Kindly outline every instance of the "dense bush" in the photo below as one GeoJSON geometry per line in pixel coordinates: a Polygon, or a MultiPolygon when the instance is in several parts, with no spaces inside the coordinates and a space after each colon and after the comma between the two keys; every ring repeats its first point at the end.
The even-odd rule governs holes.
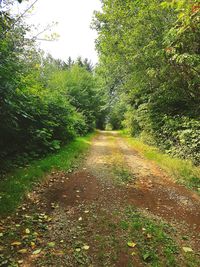
{"type": "Polygon", "coordinates": [[[159,133],[160,136],[158,136],[159,144],[162,147],[168,152],[174,155],[177,155],[183,158],[188,158],[193,159],[196,163],[200,162],[200,121],[186,117],[172,117],[166,116],[163,120],[163,125],[160,130],[159,133]]]}
{"type": "Polygon", "coordinates": [[[91,63],[87,59],[83,60],[79,58],[75,61],[70,60],[66,63],[60,60],[53,59],[50,55],[44,56],[43,52],[35,48],[33,40],[27,39],[26,35],[28,30],[21,20],[10,15],[8,11],[1,11],[0,16],[0,113],[0,155],[1,169],[9,168],[15,158],[16,163],[26,163],[31,158],[37,157],[49,152],[59,149],[63,143],[66,143],[76,136],[83,135],[93,130],[96,126],[98,119],[101,113],[101,108],[102,104],[100,92],[100,87],[92,69],[91,63]]]}
{"type": "Polygon", "coordinates": [[[125,0],[121,1],[104,0],[102,11],[97,13],[93,24],[99,34],[97,42],[97,46],[100,56],[100,67],[105,78],[107,90],[112,98],[121,100],[113,106],[111,100],[110,122],[114,128],[120,128],[122,124],[127,128],[132,135],[139,136],[148,143],[156,144],[162,149],[174,155],[191,159],[198,164],[200,159],[199,138],[200,105],[200,58],[199,54],[200,32],[200,9],[198,0],[192,1],[185,0],[175,1],[144,0],[138,1],[125,0]],[[116,108],[123,98],[124,110],[116,108]]]}

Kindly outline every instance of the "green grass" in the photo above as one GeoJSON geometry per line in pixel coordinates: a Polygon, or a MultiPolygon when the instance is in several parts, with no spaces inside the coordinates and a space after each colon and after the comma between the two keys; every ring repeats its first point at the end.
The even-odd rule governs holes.
{"type": "Polygon", "coordinates": [[[121,136],[123,136],[133,148],[141,154],[146,158],[153,161],[175,179],[178,183],[182,184],[195,191],[199,193],[200,193],[200,167],[197,167],[192,164],[192,162],[185,160],[170,157],[170,156],[159,151],[158,148],[144,144],[140,139],[131,137],[126,134],[127,133],[120,132],[121,136]]]}
{"type": "Polygon", "coordinates": [[[128,207],[125,212],[124,217],[120,224],[121,229],[127,234],[127,242],[133,242],[137,245],[129,251],[131,251],[140,257],[140,258],[147,266],[158,267],[166,266],[170,267],[183,266],[183,262],[186,263],[184,266],[196,267],[200,265],[198,265],[198,256],[193,252],[188,254],[183,252],[181,246],[180,248],[175,238],[176,234],[176,230],[169,225],[161,221],[158,221],[141,214],[141,213],[132,207],[128,207]]]}
{"type": "Polygon", "coordinates": [[[0,183],[0,215],[6,215],[12,212],[16,209],[23,199],[26,193],[30,191],[36,183],[40,182],[47,173],[53,170],[66,171],[70,170],[84,152],[88,149],[90,145],[90,141],[94,134],[90,134],[85,137],[78,138],[67,145],[61,149],[58,153],[49,155],[43,159],[32,162],[29,167],[21,168],[17,169],[5,177],[0,183]]]}
{"type": "Polygon", "coordinates": [[[121,221],[121,228],[125,231],[129,233],[129,238],[126,242],[132,242],[136,243],[136,251],[138,250],[141,259],[145,262],[150,264],[150,266],[178,266],[176,262],[176,256],[178,252],[177,244],[173,240],[168,233],[173,232],[173,229],[167,225],[163,223],[154,222],[154,221],[142,215],[136,210],[131,207],[126,209],[126,214],[123,221],[121,221]]]}
{"type": "Polygon", "coordinates": [[[128,169],[123,166],[115,165],[113,167],[113,173],[117,182],[117,183],[121,184],[125,184],[129,183],[129,182],[134,180],[134,177],[133,176],[128,169]]]}

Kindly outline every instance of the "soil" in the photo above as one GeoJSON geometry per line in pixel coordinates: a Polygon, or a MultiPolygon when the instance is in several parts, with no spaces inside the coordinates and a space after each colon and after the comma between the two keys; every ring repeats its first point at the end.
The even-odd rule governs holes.
{"type": "Polygon", "coordinates": [[[20,266],[26,267],[31,266],[95,266],[93,267],[112,266],[124,267],[133,266],[147,266],[137,254],[133,257],[130,254],[129,250],[126,246],[126,238],[123,231],[116,227],[122,219],[124,210],[128,206],[132,206],[136,208],[143,214],[158,221],[163,221],[173,226],[176,230],[177,241],[180,246],[184,246],[184,241],[177,236],[188,236],[190,245],[196,252],[200,246],[200,197],[195,193],[178,184],[162,170],[152,162],[143,158],[131,147],[116,132],[100,132],[93,140],[91,148],[85,160],[78,169],[72,173],[56,172],[51,173],[47,178],[44,184],[35,189],[35,191],[27,196],[26,204],[32,211],[37,210],[46,214],[51,214],[52,219],[49,228],[48,233],[45,238],[55,241],[56,244],[61,244],[61,248],[54,252],[54,256],[47,259],[45,255],[31,256],[26,258],[20,266]],[[115,178],[116,174],[115,170],[120,167],[125,168],[129,171],[131,179],[121,183],[115,178]],[[65,243],[65,251],[69,252],[63,256],[63,250],[62,243],[65,243]],[[86,246],[83,252],[79,250],[81,246],[86,246]]]}

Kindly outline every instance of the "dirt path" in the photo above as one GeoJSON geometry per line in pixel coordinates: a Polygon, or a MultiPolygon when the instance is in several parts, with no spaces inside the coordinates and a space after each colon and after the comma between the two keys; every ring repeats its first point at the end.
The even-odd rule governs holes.
{"type": "Polygon", "coordinates": [[[186,223],[190,227],[190,231],[194,230],[194,232],[200,232],[200,197],[196,194],[190,191],[183,186],[177,184],[153,163],[144,159],[139,156],[137,152],[130,148],[121,138],[117,137],[117,144],[121,151],[124,156],[126,162],[130,168],[133,174],[137,178],[133,186],[131,190],[129,190],[129,197],[132,203],[140,207],[147,209],[154,214],[160,216],[168,221],[173,221],[179,223],[186,223]]]}
{"type": "MultiPolygon", "coordinates": [[[[167,175],[151,162],[144,159],[125,143],[125,141],[114,132],[100,132],[94,140],[88,156],[84,163],[74,172],[69,174],[55,172],[50,175],[44,185],[39,187],[29,196],[27,201],[19,211],[15,222],[12,217],[9,223],[25,230],[26,234],[22,237],[30,247],[25,251],[19,252],[21,244],[11,246],[11,253],[17,260],[19,266],[50,266],[54,267],[67,266],[88,266],[92,267],[113,266],[125,267],[138,266],[200,266],[199,256],[200,238],[200,197],[191,192],[184,187],[176,184],[167,175]]],[[[15,239],[19,238],[19,233],[15,231],[15,239]]],[[[12,242],[14,237],[9,237],[12,242]]]]}

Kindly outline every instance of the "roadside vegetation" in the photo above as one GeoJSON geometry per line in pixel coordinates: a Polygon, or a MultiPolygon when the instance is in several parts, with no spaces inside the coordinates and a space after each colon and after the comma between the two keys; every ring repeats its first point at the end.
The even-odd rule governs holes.
{"type": "Polygon", "coordinates": [[[25,22],[23,16],[12,15],[13,4],[24,0],[1,0],[0,5],[0,217],[0,267],[39,266],[94,266],[106,266],[199,267],[199,206],[198,195],[172,182],[167,183],[167,177],[160,172],[158,178],[136,151],[146,159],[153,161],[176,181],[195,192],[200,193],[200,58],[200,9],[199,0],[171,0],[167,1],[153,0],[101,0],[102,10],[94,14],[92,26],[99,33],[95,44],[99,55],[99,62],[95,67],[88,58],[67,59],[63,60],[54,58],[36,47],[38,35],[31,37],[31,28],[25,22]],[[82,166],[82,160],[90,147],[92,138],[96,135],[96,129],[117,130],[130,147],[115,133],[102,132],[93,142],[92,152],[82,166]],[[74,171],[78,166],[82,168],[74,171]]]}
{"type": "MultiPolygon", "coordinates": [[[[174,157],[191,160],[195,165],[199,165],[200,147],[200,127],[199,60],[199,5],[197,0],[192,2],[187,0],[173,1],[144,0],[140,1],[102,1],[102,11],[96,12],[92,24],[98,33],[97,48],[99,55],[99,64],[94,67],[89,59],[78,58],[74,60],[70,58],[63,60],[55,59],[36,48],[37,37],[31,37],[31,28],[26,25],[23,18],[13,15],[11,11],[12,4],[18,0],[12,1],[2,1],[2,10],[0,16],[0,47],[1,55],[0,74],[0,175],[1,180],[5,173],[18,166],[26,166],[32,159],[37,159],[56,151],[78,136],[83,136],[97,128],[104,129],[127,129],[132,136],[140,139],[146,144],[157,147],[162,151],[174,157]]],[[[191,187],[197,179],[190,177],[191,187]]]]}
{"type": "Polygon", "coordinates": [[[17,208],[24,198],[25,194],[29,192],[39,183],[43,182],[45,178],[45,175],[52,171],[57,171],[72,172],[73,169],[78,166],[79,161],[90,146],[90,141],[94,134],[90,134],[85,137],[80,137],[73,141],[69,144],[65,146],[58,152],[50,155],[42,159],[31,162],[29,166],[17,169],[6,176],[0,183],[0,215],[7,215],[14,211],[17,208]]]}
{"type": "Polygon", "coordinates": [[[0,63],[0,156],[0,180],[5,172],[10,171],[13,167],[26,165],[30,160],[43,157],[49,153],[57,151],[64,145],[68,143],[76,137],[85,135],[94,130],[96,126],[101,127],[101,122],[102,108],[105,104],[101,91],[101,82],[95,74],[92,63],[87,59],[78,58],[73,60],[69,57],[65,62],[61,60],[52,58],[36,47],[36,38],[27,36],[31,35],[31,29],[25,23],[23,18],[12,14],[12,6],[15,1],[1,1],[0,22],[0,52],[1,56],[0,63]]]}
{"type": "Polygon", "coordinates": [[[107,117],[108,129],[119,129],[126,128],[132,136],[141,138],[146,143],[158,147],[163,151],[175,157],[192,160],[194,164],[199,165],[200,160],[200,68],[199,44],[200,40],[200,8],[198,0],[191,1],[187,0],[171,1],[147,0],[136,1],[128,0],[122,1],[102,0],[102,11],[96,13],[93,26],[98,32],[97,48],[100,58],[98,70],[104,79],[109,97],[109,112],[107,117]]]}
{"type": "Polygon", "coordinates": [[[180,183],[193,190],[200,194],[200,168],[196,166],[189,160],[184,160],[177,158],[172,158],[170,155],[162,153],[159,149],[154,146],[151,146],[144,143],[141,139],[132,137],[125,132],[126,131],[121,131],[120,133],[128,142],[131,146],[143,156],[148,159],[153,161],[160,167],[168,173],[170,177],[172,177],[179,183],[180,183]]]}

